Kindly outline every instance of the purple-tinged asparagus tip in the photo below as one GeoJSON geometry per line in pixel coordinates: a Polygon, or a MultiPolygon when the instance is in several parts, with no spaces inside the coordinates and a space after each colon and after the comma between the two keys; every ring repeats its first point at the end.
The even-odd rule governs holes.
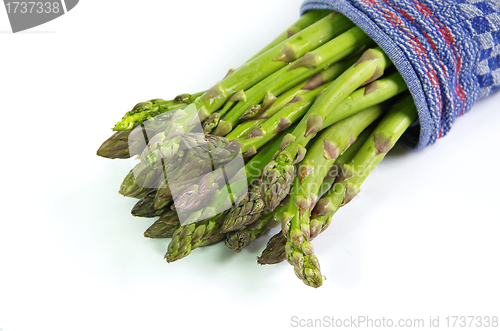
{"type": "Polygon", "coordinates": [[[279,133],[285,130],[290,127],[292,123],[290,119],[283,117],[281,117],[279,121],[278,125],[275,130],[274,133],[279,133]]]}

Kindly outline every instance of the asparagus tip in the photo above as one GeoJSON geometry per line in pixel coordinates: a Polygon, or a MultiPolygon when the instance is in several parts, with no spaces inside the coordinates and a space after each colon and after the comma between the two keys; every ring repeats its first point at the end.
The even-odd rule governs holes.
{"type": "Polygon", "coordinates": [[[287,146],[297,138],[293,135],[294,134],[289,133],[287,134],[286,134],[282,141],[280,145],[279,151],[282,152],[286,147],[287,146]]]}

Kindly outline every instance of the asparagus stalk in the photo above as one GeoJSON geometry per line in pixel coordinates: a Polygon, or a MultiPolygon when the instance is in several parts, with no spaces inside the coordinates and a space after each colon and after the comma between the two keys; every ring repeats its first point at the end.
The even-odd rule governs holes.
{"type": "Polygon", "coordinates": [[[310,50],[314,49],[348,29],[354,24],[340,14],[333,17],[328,16],[305,29],[290,38],[282,44],[278,45],[234,72],[219,83],[208,90],[201,96],[197,98],[193,104],[195,108],[185,107],[187,108],[177,110],[178,116],[171,121],[169,128],[165,131],[164,136],[168,138],[187,132],[191,131],[198,121],[202,122],[223,105],[231,96],[239,91],[248,89],[269,75],[283,67],[289,63],[301,57],[310,50]]]}
{"type": "Polygon", "coordinates": [[[325,120],[322,127],[323,129],[351,115],[355,112],[361,110],[377,105],[407,90],[407,86],[403,78],[398,72],[394,72],[369,84],[364,87],[360,88],[355,91],[326,116],[325,120]]]}
{"type": "MultiPolygon", "coordinates": [[[[322,199],[330,194],[337,194],[346,190],[344,185],[344,190],[337,184],[333,185],[336,177],[340,174],[340,170],[343,165],[350,162],[357,153],[373,131],[374,127],[374,123],[360,134],[354,143],[342,154],[335,160],[334,164],[325,177],[319,196],[321,197],[312,213],[312,218],[310,224],[310,240],[314,239],[318,234],[326,229],[330,223],[322,216],[315,217],[314,214],[317,207],[320,203],[322,199]]],[[[269,239],[264,251],[258,259],[258,264],[276,264],[286,260],[286,255],[285,246],[288,238],[281,231],[269,239]]],[[[284,208],[288,209],[288,203],[284,208]]],[[[283,216],[279,219],[283,222],[283,216]]],[[[283,204],[276,209],[282,208],[283,204]]]]}
{"type": "MultiPolygon", "coordinates": [[[[182,107],[193,102],[197,97],[201,96],[203,92],[192,94],[181,94],[177,96],[172,100],[166,101],[162,99],[155,99],[136,104],[131,111],[127,112],[123,117],[121,121],[116,124],[114,128],[115,131],[123,131],[132,129],[146,120],[164,112],[182,107]]],[[[258,57],[277,45],[282,43],[288,38],[319,20],[332,12],[328,10],[312,10],[306,13],[283,33],[278,36],[277,38],[247,61],[247,63],[258,57]]]]}
{"type": "Polygon", "coordinates": [[[310,226],[309,221],[310,211],[317,202],[322,181],[338,156],[352,144],[360,133],[371,123],[383,113],[384,109],[379,105],[360,112],[335,124],[323,131],[319,138],[315,140],[312,146],[298,168],[298,173],[295,179],[288,209],[283,218],[283,233],[287,236],[286,250],[288,262],[293,265],[296,275],[306,284],[313,287],[319,287],[322,283],[322,277],[319,268],[319,263],[314,253],[310,240],[310,226]]]}
{"type": "Polygon", "coordinates": [[[155,116],[147,121],[142,122],[130,130],[116,132],[102,144],[97,153],[97,155],[108,158],[128,158],[141,153],[149,141],[149,137],[153,137],[156,133],[164,131],[175,112],[173,111],[165,114],[155,116]]]}
{"type": "Polygon", "coordinates": [[[350,94],[360,86],[367,84],[378,78],[382,75],[385,68],[392,63],[379,47],[365,51],[359,60],[334,81],[330,85],[319,97],[291,134],[284,138],[282,144],[282,150],[275,160],[270,162],[264,170],[261,189],[266,205],[272,211],[289,192],[295,172],[294,165],[302,160],[306,152],[305,146],[318,131],[322,129],[329,110],[334,109],[350,94]]]}
{"type": "MultiPolygon", "coordinates": [[[[240,101],[231,109],[213,132],[213,134],[223,136],[230,132],[235,125],[241,120],[252,116],[246,113],[254,114],[258,112],[260,106],[256,105],[263,100],[262,108],[267,110],[278,95],[291,88],[303,80],[320,72],[364,46],[372,41],[360,28],[354,27],[336,37],[332,40],[308,53],[299,59],[279,70],[258,83],[245,92],[245,100],[240,101]]],[[[348,66],[338,65],[325,73],[334,77],[339,76],[348,66]]]]}
{"type": "MultiPolygon", "coordinates": [[[[304,29],[329,14],[334,14],[329,10],[311,10],[301,16],[299,20],[297,21],[285,31],[259,52],[252,57],[248,62],[253,60],[284,41],[298,32],[304,29]]],[[[242,93],[244,94],[243,90],[241,90],[231,97],[225,104],[223,109],[218,112],[212,113],[208,119],[204,122],[204,132],[209,133],[217,126],[221,116],[222,116],[239,100],[243,97],[242,93]]],[[[226,77],[237,71],[235,69],[231,69],[226,77]]]]}
{"type": "Polygon", "coordinates": [[[168,210],[159,216],[161,217],[156,221],[144,232],[144,236],[148,238],[171,238],[176,230],[180,227],[179,219],[176,212],[168,210]]]}
{"type": "MultiPolygon", "coordinates": [[[[345,169],[338,171],[339,176],[332,188],[318,202],[311,213],[310,230],[310,240],[314,239],[330,225],[333,217],[337,210],[352,200],[355,195],[359,193],[361,185],[374,168],[384,157],[408,127],[417,117],[416,109],[410,95],[407,94],[382,121],[377,127],[375,131],[368,129],[363,134],[370,133],[369,138],[361,138],[341,156],[337,160],[337,166],[345,169]]],[[[261,264],[273,264],[281,262],[286,258],[285,249],[286,238],[279,232],[269,240],[266,248],[257,261],[261,264]]]]}
{"type": "MultiPolygon", "coordinates": [[[[341,176],[336,180],[339,182],[346,181],[345,195],[343,205],[349,202],[359,193],[361,185],[369,174],[377,164],[381,162],[389,150],[394,146],[397,141],[410,125],[417,117],[416,107],[410,94],[406,94],[403,98],[395,104],[393,108],[382,120],[375,130],[356,155],[350,162],[342,166],[341,176]]],[[[319,210],[324,207],[321,203],[314,215],[322,214],[319,210]]]]}
{"type": "MultiPolygon", "coordinates": [[[[315,238],[331,224],[334,215],[338,209],[351,201],[360,191],[360,186],[378,163],[380,163],[387,153],[394,145],[411,123],[416,119],[417,115],[416,109],[411,96],[408,94],[396,104],[391,112],[385,117],[366,141],[364,141],[358,152],[347,162],[341,165],[342,170],[334,185],[331,190],[324,195],[318,202],[311,213],[310,230],[311,239],[315,238]]],[[[265,262],[277,262],[271,252],[262,255],[265,262]]],[[[273,248],[277,250],[283,249],[275,242],[273,248]]]]}
{"type": "MultiPolygon", "coordinates": [[[[161,99],[155,99],[137,104],[133,109],[125,114],[121,121],[115,125],[114,130],[126,132],[136,127],[145,121],[159,114],[173,110],[178,109],[194,102],[199,96],[203,95],[203,92],[192,94],[183,94],[176,96],[173,100],[165,101],[161,99]]],[[[286,39],[304,29],[332,12],[325,10],[311,10],[305,14],[287,30],[285,39],[284,33],[276,38],[276,39],[250,59],[247,63],[252,61],[273,48],[284,45],[286,39]]],[[[128,145],[123,144],[125,135],[117,135],[113,134],[101,147],[98,151],[97,155],[108,158],[129,158],[128,151],[128,145]]],[[[317,36],[322,39],[330,34],[320,35],[317,30],[316,33],[309,33],[310,37],[317,36]]],[[[291,46],[292,50],[295,47],[291,46]]]]}

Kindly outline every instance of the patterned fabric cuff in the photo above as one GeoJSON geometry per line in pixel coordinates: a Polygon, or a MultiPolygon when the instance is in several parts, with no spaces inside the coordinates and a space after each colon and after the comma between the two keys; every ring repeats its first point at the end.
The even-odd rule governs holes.
{"type": "Polygon", "coordinates": [[[468,112],[476,101],[489,95],[500,88],[500,2],[496,0],[307,0],[302,4],[301,13],[314,9],[332,9],[345,15],[377,42],[391,59],[405,80],[413,97],[419,113],[419,124],[409,128],[402,141],[406,146],[417,150],[434,143],[449,132],[456,118],[468,112]]]}

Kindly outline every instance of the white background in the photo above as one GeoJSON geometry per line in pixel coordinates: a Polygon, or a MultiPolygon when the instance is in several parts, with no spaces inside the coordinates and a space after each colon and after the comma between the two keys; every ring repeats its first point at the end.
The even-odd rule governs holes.
{"type": "Polygon", "coordinates": [[[194,251],[189,257],[168,265],[163,258],[169,240],[147,240],[141,234],[154,220],[131,217],[130,210],[136,201],[117,194],[120,182],[130,169],[130,161],[101,159],[94,154],[102,141],[108,137],[115,122],[137,102],[158,97],[168,99],[180,93],[206,89],[261,48],[298,18],[301,0],[207,1],[85,1],[61,18],[19,34],[12,35],[5,11],[0,9],[1,78],[0,91],[2,127],[0,131],[2,188],[0,234],[0,331],[41,330],[171,330],[182,327],[190,329],[214,326],[222,330],[289,329],[292,315],[303,319],[333,316],[337,318],[364,315],[374,318],[422,318],[428,323],[429,316],[441,316],[441,326],[446,315],[500,315],[499,220],[499,93],[477,103],[471,112],[458,120],[448,136],[420,152],[409,152],[397,146],[363,185],[362,194],[337,214],[331,227],[313,243],[326,279],[321,289],[309,288],[296,278],[290,265],[260,266],[255,263],[268,238],[262,238],[238,255],[221,244],[194,251]]]}

